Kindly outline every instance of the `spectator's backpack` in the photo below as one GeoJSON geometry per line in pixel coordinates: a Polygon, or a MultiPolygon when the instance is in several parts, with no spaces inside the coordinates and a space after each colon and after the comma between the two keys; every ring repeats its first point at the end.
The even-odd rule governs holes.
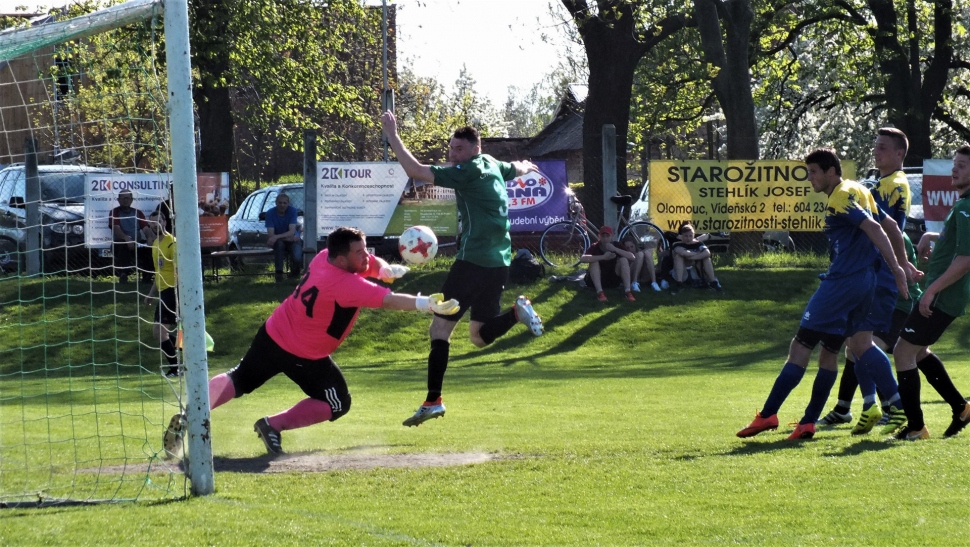
{"type": "Polygon", "coordinates": [[[541,278],[545,278],[545,268],[527,249],[520,249],[510,263],[509,274],[509,281],[516,283],[530,283],[541,278]]]}

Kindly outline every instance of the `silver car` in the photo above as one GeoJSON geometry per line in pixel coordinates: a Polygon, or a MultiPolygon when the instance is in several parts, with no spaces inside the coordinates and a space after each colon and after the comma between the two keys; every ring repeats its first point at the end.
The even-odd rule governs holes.
{"type": "MultiPolygon", "coordinates": [[[[265,216],[267,212],[275,208],[277,195],[285,192],[290,199],[290,205],[298,209],[298,232],[303,233],[305,195],[303,183],[265,187],[251,193],[241,204],[234,215],[229,218],[228,225],[228,242],[229,250],[270,250],[267,246],[268,235],[265,223],[265,216]]],[[[243,262],[234,258],[233,264],[238,265],[243,262]]],[[[271,259],[268,257],[261,257],[260,263],[271,259]]]]}

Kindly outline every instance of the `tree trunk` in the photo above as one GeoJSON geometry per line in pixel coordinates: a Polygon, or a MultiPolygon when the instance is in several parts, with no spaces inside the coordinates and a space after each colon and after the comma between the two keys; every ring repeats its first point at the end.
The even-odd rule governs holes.
{"type": "Polygon", "coordinates": [[[585,0],[561,0],[576,24],[585,47],[590,73],[583,125],[583,172],[584,188],[580,196],[592,221],[601,224],[603,210],[602,187],[603,160],[601,135],[603,125],[611,124],[616,128],[617,144],[617,186],[620,191],[628,191],[626,176],[626,155],[633,77],[638,62],[648,51],[668,37],[686,26],[687,18],[682,14],[670,15],[645,31],[641,29],[635,11],[641,8],[637,2],[600,2],[600,9],[595,16],[585,0]]]}
{"type": "Polygon", "coordinates": [[[756,160],[760,157],[758,130],[751,87],[751,79],[748,55],[751,25],[754,16],[749,0],[694,0],[695,13],[704,53],[704,60],[719,69],[712,83],[717,100],[724,113],[728,133],[727,144],[728,159],[756,160]],[[723,18],[726,29],[723,39],[721,22],[723,18]]]}
{"type": "Polygon", "coordinates": [[[227,172],[231,171],[234,149],[233,128],[234,124],[228,82],[230,65],[229,56],[229,26],[230,0],[192,0],[190,8],[192,16],[191,45],[194,65],[200,72],[199,82],[193,93],[198,119],[200,146],[197,163],[200,172],[227,172]]]}
{"type": "Polygon", "coordinates": [[[198,168],[200,172],[231,172],[232,161],[234,152],[233,121],[230,97],[228,88],[221,86],[216,87],[204,85],[194,91],[194,96],[199,119],[199,130],[201,143],[198,160],[198,168]]]}
{"type": "Polygon", "coordinates": [[[897,13],[892,0],[869,0],[869,5],[877,24],[874,43],[880,70],[886,75],[885,90],[888,121],[907,135],[910,145],[906,160],[906,165],[922,165],[923,160],[932,158],[932,140],[931,119],[942,99],[953,54],[952,29],[952,0],[942,0],[934,3],[934,37],[935,49],[932,60],[923,73],[921,65],[918,45],[921,35],[916,19],[917,15],[913,0],[907,0],[908,52],[899,38],[897,13]]]}
{"type": "MultiPolygon", "coordinates": [[[[757,160],[760,156],[758,127],[756,122],[748,54],[752,20],[754,16],[749,0],[694,0],[695,16],[698,24],[705,61],[717,68],[718,72],[713,81],[714,92],[724,114],[727,131],[727,158],[735,160],[757,160]],[[725,24],[726,32],[722,34],[721,19],[725,24]]],[[[731,233],[730,252],[734,254],[746,252],[760,254],[763,250],[763,232],[735,232],[731,233]]]]}
{"type": "Polygon", "coordinates": [[[603,36],[596,40],[587,40],[587,53],[590,70],[588,90],[583,121],[583,172],[584,188],[581,197],[591,220],[600,225],[603,221],[603,200],[602,196],[603,180],[602,129],[605,124],[613,124],[616,130],[616,160],[617,188],[621,193],[627,189],[626,174],[626,145],[628,133],[633,77],[640,56],[629,54],[637,46],[631,36],[622,36],[599,29],[603,36]]]}

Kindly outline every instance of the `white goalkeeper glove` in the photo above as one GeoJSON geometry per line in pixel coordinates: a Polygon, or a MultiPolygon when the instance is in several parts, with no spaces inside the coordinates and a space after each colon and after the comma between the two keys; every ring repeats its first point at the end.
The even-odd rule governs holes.
{"type": "Polygon", "coordinates": [[[386,283],[392,283],[396,279],[403,277],[411,269],[406,266],[398,264],[390,264],[381,267],[379,273],[379,279],[386,283]]]}
{"type": "Polygon", "coordinates": [[[421,296],[420,294],[416,296],[416,309],[428,313],[435,313],[445,315],[452,315],[458,312],[460,306],[458,301],[454,299],[443,301],[443,293],[436,293],[429,296],[421,296]]]}

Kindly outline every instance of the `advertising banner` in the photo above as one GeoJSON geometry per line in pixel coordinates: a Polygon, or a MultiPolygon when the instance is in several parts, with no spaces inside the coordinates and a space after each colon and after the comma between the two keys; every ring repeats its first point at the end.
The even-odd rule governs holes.
{"type": "Polygon", "coordinates": [[[923,169],[922,192],[923,213],[927,231],[938,232],[942,229],[943,223],[953,205],[959,198],[959,192],[952,187],[952,171],[953,163],[952,159],[935,159],[933,160],[924,160],[923,169]]]}
{"type": "Polygon", "coordinates": [[[568,199],[566,191],[567,187],[566,164],[565,160],[534,161],[540,172],[531,172],[506,183],[509,207],[509,218],[511,225],[510,232],[521,232],[542,231],[551,224],[567,218],[568,199]]]}
{"type": "Polygon", "coordinates": [[[155,210],[159,203],[168,197],[171,177],[170,173],[153,173],[149,174],[86,174],[85,214],[85,243],[88,248],[110,249],[113,238],[109,223],[111,210],[119,206],[118,195],[123,189],[131,191],[133,199],[132,207],[141,211],[147,217],[155,210]]]}
{"type": "MultiPolygon", "coordinates": [[[[827,202],[827,195],[813,191],[808,179],[807,167],[801,161],[779,160],[749,161],[698,161],[652,161],[649,167],[651,220],[665,230],[675,231],[685,221],[690,220],[698,232],[789,231],[818,231],[822,230],[827,202]]],[[[845,174],[855,173],[855,162],[842,161],[842,169],[845,174]]]]}
{"type": "Polygon", "coordinates": [[[430,227],[437,236],[456,236],[458,232],[458,219],[456,201],[454,190],[446,188],[439,187],[427,182],[408,178],[403,192],[389,222],[385,232],[386,236],[394,236],[399,235],[412,226],[421,225],[430,227]]]}
{"type": "Polygon", "coordinates": [[[340,226],[347,226],[357,228],[369,236],[383,236],[408,181],[408,177],[398,163],[370,162],[350,162],[333,163],[317,162],[318,210],[318,233],[325,234],[340,226]]]}
{"type": "Polygon", "coordinates": [[[200,238],[201,248],[219,247],[228,243],[229,173],[199,173],[197,178],[200,238]]]}

